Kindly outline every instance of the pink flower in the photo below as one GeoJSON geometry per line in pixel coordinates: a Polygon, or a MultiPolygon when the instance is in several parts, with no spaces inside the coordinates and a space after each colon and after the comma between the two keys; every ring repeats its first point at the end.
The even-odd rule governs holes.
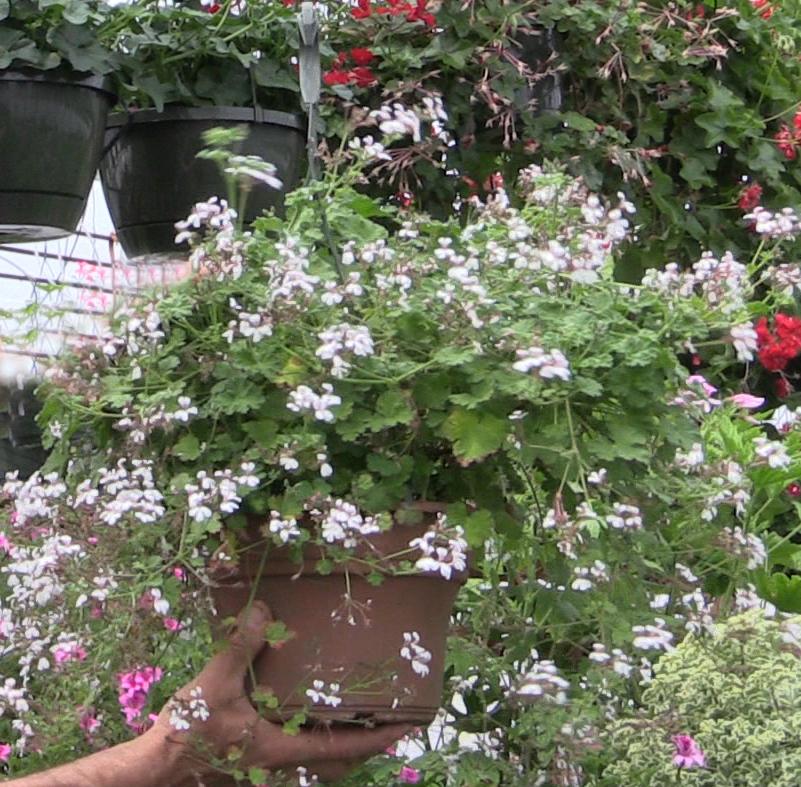
{"type": "Polygon", "coordinates": [[[798,482],[793,482],[787,486],[785,490],[787,494],[793,497],[797,497],[801,496],[801,486],[798,482]]]}
{"type": "Polygon", "coordinates": [[[173,569],[173,573],[175,577],[181,580],[184,578],[184,571],[179,567],[174,567],[173,569]]]}
{"type": "Polygon", "coordinates": [[[695,374],[686,378],[686,384],[696,384],[701,386],[707,396],[711,396],[712,394],[716,393],[718,389],[709,383],[703,375],[695,374]]]}
{"type": "Polygon", "coordinates": [[[12,544],[4,534],[0,534],[0,550],[5,550],[3,551],[8,552],[12,549],[12,544]]]}
{"type": "Polygon", "coordinates": [[[54,657],[57,664],[61,664],[65,662],[73,660],[82,661],[86,659],[87,655],[86,651],[81,647],[75,643],[68,643],[57,648],[54,652],[54,657]]]}
{"type": "Polygon", "coordinates": [[[82,714],[79,723],[80,728],[84,730],[86,734],[87,741],[91,743],[91,735],[98,730],[101,725],[100,720],[95,715],[95,709],[91,706],[87,711],[82,714]]]}
{"type": "Polygon", "coordinates": [[[755,409],[762,406],[765,402],[764,397],[759,397],[746,393],[740,393],[727,397],[726,400],[733,403],[738,406],[747,409],[755,409]]]}
{"type": "Polygon", "coordinates": [[[146,667],[142,669],[136,669],[126,673],[119,673],[120,692],[118,698],[127,723],[132,728],[138,732],[143,731],[143,726],[138,723],[147,700],[147,695],[152,684],[159,681],[163,674],[161,668],[146,667]]]}
{"type": "Polygon", "coordinates": [[[7,761],[12,752],[12,747],[8,744],[0,744],[0,760],[7,761]]]}
{"type": "Polygon", "coordinates": [[[163,622],[166,629],[170,631],[179,631],[182,627],[181,623],[177,620],[172,618],[164,618],[163,622]]]}
{"type": "Polygon", "coordinates": [[[400,781],[409,784],[417,784],[420,780],[420,772],[417,770],[408,766],[404,765],[399,772],[398,777],[400,781]]]}
{"type": "Polygon", "coordinates": [[[704,754],[692,737],[688,735],[678,735],[671,738],[676,750],[673,759],[673,763],[680,768],[686,768],[705,767],[706,763],[704,754]]]}

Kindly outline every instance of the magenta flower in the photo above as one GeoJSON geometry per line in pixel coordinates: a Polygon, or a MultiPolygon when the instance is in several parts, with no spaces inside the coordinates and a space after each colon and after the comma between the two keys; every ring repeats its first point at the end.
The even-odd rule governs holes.
{"type": "Polygon", "coordinates": [[[8,744],[0,743],[0,760],[7,761],[12,752],[12,747],[8,744]]]}
{"type": "Polygon", "coordinates": [[[398,777],[401,782],[408,784],[417,784],[420,780],[420,772],[416,769],[403,765],[398,776],[398,777]]]}
{"type": "Polygon", "coordinates": [[[673,763],[680,768],[686,768],[705,767],[706,764],[705,755],[691,736],[687,735],[678,735],[671,738],[676,750],[673,759],[673,763]]]}

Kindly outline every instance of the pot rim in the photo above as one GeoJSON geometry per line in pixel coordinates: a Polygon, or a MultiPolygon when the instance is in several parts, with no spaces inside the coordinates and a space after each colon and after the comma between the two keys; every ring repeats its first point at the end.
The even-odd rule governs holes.
{"type": "Polygon", "coordinates": [[[302,114],[270,109],[226,106],[214,107],[199,107],[167,106],[161,111],[154,109],[145,109],[114,113],[108,117],[107,129],[124,127],[134,123],[145,123],[179,121],[231,121],[243,123],[274,124],[305,132],[306,128],[305,118],[302,114]]]}
{"type": "Polygon", "coordinates": [[[96,74],[89,72],[80,72],[61,68],[46,70],[20,67],[0,70],[0,82],[6,81],[13,82],[41,82],[53,84],[63,83],[63,84],[91,89],[106,94],[112,101],[116,101],[116,96],[111,88],[112,81],[109,76],[96,74]]]}

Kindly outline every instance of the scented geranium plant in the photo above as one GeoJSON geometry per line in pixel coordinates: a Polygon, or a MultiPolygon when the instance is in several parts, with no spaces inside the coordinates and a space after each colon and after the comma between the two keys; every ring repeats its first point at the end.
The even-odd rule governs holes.
{"type": "Polygon", "coordinates": [[[100,75],[110,74],[117,66],[119,57],[105,43],[111,7],[101,0],[72,0],[68,3],[55,3],[38,0],[34,2],[17,2],[6,0],[0,4],[0,69],[21,68],[48,70],[59,68],[63,71],[87,72],[100,75]]]}
{"type": "Polygon", "coordinates": [[[106,43],[121,55],[121,63],[115,74],[116,88],[123,106],[141,109],[152,106],[160,110],[166,104],[185,106],[263,106],[273,109],[299,110],[297,69],[292,64],[298,48],[296,11],[284,2],[269,0],[225,0],[221,3],[197,2],[164,3],[159,0],[138,0],[114,6],[106,43]]]}
{"type": "MultiPolygon", "coordinates": [[[[535,467],[548,474],[556,490],[575,458],[561,448],[564,418],[572,418],[595,435],[589,458],[605,460],[616,477],[632,477],[654,439],[668,448],[687,437],[684,416],[666,401],[658,414],[653,407],[683,376],[675,354],[693,324],[704,337],[710,329],[697,315],[655,293],[614,283],[607,265],[609,254],[627,235],[629,203],[609,208],[579,185],[534,168],[521,174],[518,208],[503,194],[477,209],[466,224],[399,216],[353,191],[361,165],[383,155],[380,143],[358,144],[348,152],[348,167],[290,196],[287,220],[265,219],[252,235],[237,234],[228,205],[215,200],[198,205],[179,233],[193,237],[192,278],[153,301],[138,303],[119,316],[102,343],[80,346],[49,375],[43,423],[58,424],[52,466],[69,466],[69,475],[87,485],[100,465],[109,468],[108,452],[129,469],[134,460],[147,467],[147,482],[164,493],[155,510],[147,494],[136,503],[149,519],[184,518],[195,539],[215,531],[240,508],[270,517],[270,530],[278,543],[307,540],[302,517],[321,517],[325,542],[342,541],[325,527],[336,520],[353,529],[378,530],[381,514],[421,500],[454,504],[447,517],[479,545],[495,528],[520,528],[513,504],[535,467]]],[[[374,117],[393,129],[415,115],[383,108],[374,117]]]]}
{"type": "Polygon", "coordinates": [[[748,368],[760,352],[756,318],[790,308],[788,297],[766,274],[782,262],[778,225],[762,221],[764,252],[749,262],[706,254],[690,273],[675,267],[651,271],[643,287],[618,283],[611,272],[636,215],[622,195],[609,203],[559,171],[527,167],[514,183],[444,221],[375,202],[354,189],[385,160],[387,146],[432,120],[424,109],[380,108],[322,179],[290,195],[286,219],[266,217],[244,235],[227,205],[216,198],[198,206],[178,231],[193,234],[192,276],[168,290],[130,302],[98,340],[80,339],[47,375],[41,424],[52,453],[43,475],[7,480],[2,518],[2,671],[0,735],[14,772],[28,772],[136,734],[208,653],[207,609],[212,555],[239,558],[241,525],[255,520],[269,548],[323,548],[323,572],[393,524],[392,512],[424,500],[444,504],[432,538],[408,547],[397,570],[455,576],[467,541],[474,549],[475,573],[456,604],[443,716],[428,734],[398,750],[410,766],[387,754],[358,776],[359,784],[482,782],[577,784],[611,764],[602,746],[605,721],[638,703],[656,657],[733,607],[758,604],[757,589],[781,608],[791,608],[797,587],[783,572],[799,558],[792,530],[774,534],[772,513],[799,510],[791,489],[801,466],[797,410],[771,411],[747,390],[723,388],[733,369],[748,368]],[[703,354],[705,376],[693,369],[693,354],[703,354]]]}

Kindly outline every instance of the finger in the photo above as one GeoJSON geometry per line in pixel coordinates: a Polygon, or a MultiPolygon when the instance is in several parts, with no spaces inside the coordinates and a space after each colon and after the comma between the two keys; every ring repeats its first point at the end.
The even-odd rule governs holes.
{"type": "Polygon", "coordinates": [[[216,686],[243,691],[244,678],[251,662],[266,645],[264,638],[267,627],[274,619],[268,605],[261,601],[255,600],[239,614],[231,633],[223,644],[222,650],[215,654],[197,681],[202,685],[204,681],[216,686]]]}
{"type": "Polygon", "coordinates": [[[319,780],[324,783],[329,782],[335,782],[340,780],[365,762],[370,758],[365,757],[349,760],[333,761],[326,761],[316,762],[313,767],[313,773],[318,776],[319,780]]]}
{"type": "Polygon", "coordinates": [[[362,761],[380,753],[411,730],[408,724],[384,725],[373,728],[318,729],[313,731],[302,731],[296,735],[285,735],[279,728],[262,721],[256,725],[252,751],[255,757],[263,760],[266,767],[278,768],[332,761],[362,761]]]}

